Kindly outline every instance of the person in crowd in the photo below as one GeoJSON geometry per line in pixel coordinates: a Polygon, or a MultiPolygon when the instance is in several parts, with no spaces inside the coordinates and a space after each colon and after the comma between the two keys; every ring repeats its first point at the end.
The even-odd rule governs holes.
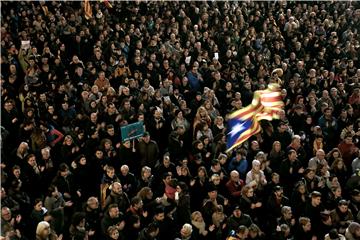
{"type": "Polygon", "coordinates": [[[64,239],[175,239],[247,239],[334,238],[343,235],[349,239],[358,239],[359,231],[356,221],[360,219],[358,195],[359,186],[360,84],[359,1],[301,2],[255,2],[211,2],[195,1],[179,2],[107,1],[93,2],[3,1],[1,9],[1,143],[1,192],[3,229],[1,237],[13,239],[53,239],[62,234],[64,239]],[[278,112],[279,119],[260,121],[262,130],[231,151],[227,151],[228,118],[230,114],[249,105],[256,91],[265,89],[274,82],[279,84],[285,108],[278,112]],[[136,121],[143,126],[138,129],[131,128],[136,121]],[[348,206],[340,201],[349,198],[348,206]]]}

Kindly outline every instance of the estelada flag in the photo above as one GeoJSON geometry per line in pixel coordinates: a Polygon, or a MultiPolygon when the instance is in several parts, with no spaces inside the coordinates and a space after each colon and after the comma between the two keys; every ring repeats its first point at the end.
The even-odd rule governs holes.
{"type": "Polygon", "coordinates": [[[260,120],[270,120],[279,118],[279,111],[283,109],[284,105],[281,96],[280,87],[277,83],[269,84],[268,88],[264,90],[255,91],[253,99],[251,104],[244,108],[236,111],[231,114],[228,119],[229,130],[227,140],[227,152],[238,146],[249,138],[253,135],[261,131],[260,120]]]}

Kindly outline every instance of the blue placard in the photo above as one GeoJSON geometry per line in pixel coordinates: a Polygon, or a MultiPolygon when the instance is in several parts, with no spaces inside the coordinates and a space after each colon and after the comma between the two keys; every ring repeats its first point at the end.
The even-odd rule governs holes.
{"type": "Polygon", "coordinates": [[[126,141],[141,137],[142,137],[144,133],[144,129],[143,122],[138,122],[130,124],[121,127],[121,135],[123,143],[125,141],[126,141]]]}

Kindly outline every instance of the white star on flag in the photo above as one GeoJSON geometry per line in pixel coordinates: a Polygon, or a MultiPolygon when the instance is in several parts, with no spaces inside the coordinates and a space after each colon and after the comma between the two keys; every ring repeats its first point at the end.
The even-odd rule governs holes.
{"type": "Polygon", "coordinates": [[[232,137],[236,134],[240,132],[246,128],[244,126],[246,122],[242,122],[244,123],[239,124],[241,123],[237,123],[232,129],[233,130],[228,133],[232,136],[230,137],[232,137]]]}

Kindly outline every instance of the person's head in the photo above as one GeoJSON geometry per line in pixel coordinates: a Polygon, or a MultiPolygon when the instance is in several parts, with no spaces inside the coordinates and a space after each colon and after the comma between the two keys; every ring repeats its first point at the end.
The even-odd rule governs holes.
{"type": "Polygon", "coordinates": [[[116,194],[121,194],[122,192],[122,186],[120,182],[114,182],[111,186],[112,193],[113,192],[116,194]]]}
{"type": "Polygon", "coordinates": [[[36,160],[36,156],[33,154],[29,154],[26,158],[28,163],[31,167],[35,167],[37,164],[36,160]]]}
{"type": "Polygon", "coordinates": [[[307,168],[304,172],[304,174],[306,178],[306,179],[311,180],[313,180],[315,177],[315,170],[311,168],[307,168]]]}
{"type": "Polygon", "coordinates": [[[146,229],[147,234],[152,238],[150,239],[155,239],[155,238],[159,233],[159,227],[157,223],[151,222],[153,223],[150,223],[146,229]]]}
{"type": "Polygon", "coordinates": [[[299,224],[301,228],[302,228],[304,232],[309,232],[311,229],[311,222],[309,218],[305,217],[300,217],[299,220],[299,224]]]}
{"type": "Polygon", "coordinates": [[[221,166],[219,161],[215,159],[215,160],[212,161],[211,165],[213,169],[215,172],[219,172],[221,170],[221,166]]]}
{"type": "Polygon", "coordinates": [[[84,212],[75,212],[72,217],[72,221],[71,221],[73,226],[76,227],[84,228],[86,223],[86,216],[84,212]]]}
{"type": "Polygon", "coordinates": [[[41,151],[41,156],[43,160],[48,160],[50,157],[50,147],[44,147],[46,148],[42,148],[41,151]]]}
{"type": "Polygon", "coordinates": [[[250,147],[253,151],[254,149],[254,151],[259,150],[259,145],[258,141],[255,140],[251,142],[250,147]]]}
{"type": "Polygon", "coordinates": [[[197,222],[203,222],[204,220],[202,215],[200,211],[196,211],[192,213],[191,216],[191,220],[197,222]]]}
{"type": "Polygon", "coordinates": [[[311,205],[315,207],[319,206],[321,202],[321,193],[317,191],[313,191],[310,195],[311,199],[311,205]]]}
{"type": "Polygon", "coordinates": [[[260,169],[261,164],[259,160],[253,160],[252,163],[252,170],[258,172],[260,169]]]}
{"type": "Polygon", "coordinates": [[[122,165],[120,169],[121,173],[123,176],[127,176],[129,172],[129,168],[128,165],[122,165]]]}
{"type": "Polygon", "coordinates": [[[106,173],[107,177],[111,178],[111,179],[115,177],[115,171],[114,167],[110,166],[109,165],[106,169],[106,173]]]}
{"type": "Polygon", "coordinates": [[[346,135],[344,139],[344,141],[345,143],[351,145],[349,144],[353,144],[353,138],[351,134],[352,133],[350,133],[346,135]]]}
{"type": "Polygon", "coordinates": [[[145,143],[149,143],[150,141],[150,136],[149,132],[145,132],[143,135],[142,139],[145,143]]]}
{"type": "Polygon", "coordinates": [[[239,180],[239,175],[238,171],[234,170],[230,173],[230,177],[231,181],[236,182],[240,181],[239,180]]]}
{"type": "Polygon", "coordinates": [[[135,209],[141,209],[143,206],[143,202],[141,198],[137,196],[136,196],[132,198],[131,201],[131,206],[135,209]]]}
{"type": "Polygon", "coordinates": [[[117,204],[113,203],[115,204],[110,204],[108,208],[108,211],[110,218],[115,219],[113,218],[118,218],[120,214],[120,212],[117,204]]]}
{"type": "Polygon", "coordinates": [[[64,140],[63,144],[67,146],[71,146],[73,144],[73,140],[72,136],[68,135],[66,135],[64,139],[64,140]]]}
{"type": "Polygon", "coordinates": [[[224,166],[226,164],[228,156],[226,154],[220,153],[218,159],[221,165],[224,166]]]}
{"type": "Polygon", "coordinates": [[[286,237],[290,235],[290,227],[286,224],[281,224],[280,227],[280,231],[284,237],[286,237]]]}
{"type": "Polygon", "coordinates": [[[157,206],[154,211],[154,219],[159,222],[160,222],[164,221],[165,217],[165,211],[164,207],[160,206],[157,206]]]}
{"type": "Polygon", "coordinates": [[[250,198],[254,196],[254,190],[250,185],[246,185],[242,188],[241,192],[242,196],[247,197],[245,198],[250,198]]]}
{"type": "Polygon", "coordinates": [[[213,174],[210,179],[212,183],[212,184],[216,186],[220,184],[221,180],[221,178],[219,174],[213,174]]]}
{"type": "Polygon", "coordinates": [[[260,151],[256,154],[255,159],[257,160],[261,163],[266,162],[266,154],[262,151],[260,151]]]}
{"type": "Polygon", "coordinates": [[[94,210],[99,208],[99,202],[97,198],[95,197],[89,197],[87,201],[87,206],[90,210],[94,210]]]}
{"type": "Polygon", "coordinates": [[[18,152],[21,154],[27,153],[26,152],[29,148],[29,147],[28,143],[24,142],[21,142],[18,148],[18,152]]]}
{"type": "Polygon", "coordinates": [[[332,115],[332,109],[329,107],[328,107],[324,109],[324,115],[326,118],[330,118],[332,115]]]}
{"type": "Polygon", "coordinates": [[[246,226],[242,225],[240,225],[236,231],[236,236],[241,240],[247,239],[248,238],[249,230],[246,226]]]}
{"type": "Polygon", "coordinates": [[[141,170],[141,177],[144,179],[149,179],[147,178],[151,177],[152,173],[151,172],[151,168],[147,166],[144,166],[141,170]]]}
{"type": "Polygon", "coordinates": [[[50,224],[46,221],[42,221],[38,223],[36,230],[36,234],[39,239],[48,239],[48,238],[50,234],[50,224]]]}
{"type": "Polygon", "coordinates": [[[299,148],[301,145],[301,137],[298,135],[294,135],[292,139],[292,144],[295,148],[299,148]]]}
{"type": "Polygon", "coordinates": [[[293,149],[292,149],[288,151],[288,159],[293,162],[294,161],[297,159],[297,154],[295,150],[293,149]]]}
{"type": "Polygon", "coordinates": [[[188,238],[192,235],[192,231],[193,231],[192,225],[191,225],[187,223],[183,225],[180,231],[181,236],[184,238],[188,238]]]}
{"type": "Polygon", "coordinates": [[[210,200],[215,200],[217,198],[218,194],[218,192],[215,184],[211,183],[213,184],[209,184],[208,188],[207,192],[208,190],[208,195],[210,200]]]}
{"type": "Polygon", "coordinates": [[[253,239],[257,238],[261,233],[262,235],[262,233],[260,229],[257,225],[253,223],[253,224],[250,225],[248,229],[249,232],[248,232],[250,239],[253,239]]]}
{"type": "Polygon", "coordinates": [[[242,212],[239,205],[236,205],[233,210],[233,216],[236,218],[240,218],[242,213],[242,212]]]}
{"type": "Polygon", "coordinates": [[[302,195],[306,193],[306,187],[304,182],[302,181],[300,181],[296,183],[295,187],[299,194],[300,193],[302,195]]]}
{"type": "Polygon", "coordinates": [[[41,199],[39,198],[37,199],[35,199],[33,207],[35,211],[39,212],[42,211],[43,203],[41,199]]]}
{"type": "Polygon", "coordinates": [[[348,210],[349,201],[343,199],[338,202],[338,207],[339,211],[343,214],[347,213],[349,209],[348,210]]]}
{"type": "Polygon", "coordinates": [[[179,182],[177,185],[176,190],[177,192],[182,193],[186,193],[188,191],[188,187],[186,183],[184,182],[179,182]]]}
{"type": "Polygon", "coordinates": [[[360,191],[358,189],[354,189],[351,193],[352,200],[357,203],[359,203],[360,201],[360,191]]]}
{"type": "Polygon", "coordinates": [[[165,155],[164,153],[163,160],[163,164],[167,169],[169,167],[171,162],[170,159],[170,155],[166,153],[165,155]]]}
{"type": "Polygon", "coordinates": [[[59,167],[59,175],[62,177],[67,177],[69,173],[69,168],[67,164],[65,163],[61,163],[59,167]]]}
{"type": "Polygon", "coordinates": [[[283,188],[280,186],[278,185],[274,187],[274,193],[276,198],[282,198],[283,196],[283,188]]]}
{"type": "Polygon", "coordinates": [[[291,207],[287,206],[283,206],[281,209],[281,213],[284,219],[289,220],[292,218],[292,212],[291,207]]]}
{"type": "Polygon", "coordinates": [[[197,173],[198,171],[198,177],[203,178],[207,178],[207,171],[205,167],[204,166],[200,166],[202,167],[199,167],[197,173]]]}
{"type": "Polygon", "coordinates": [[[325,158],[325,151],[322,149],[318,149],[316,152],[316,157],[320,160],[324,160],[325,158]]]}
{"type": "Polygon", "coordinates": [[[282,121],[283,122],[280,122],[278,129],[280,133],[284,133],[288,128],[288,127],[287,123],[282,121]]]}
{"type": "Polygon", "coordinates": [[[360,236],[360,224],[354,221],[355,222],[350,223],[349,227],[348,228],[348,232],[356,239],[358,239],[360,236]]]}
{"type": "Polygon", "coordinates": [[[119,239],[119,232],[116,226],[110,226],[107,230],[108,236],[111,238],[109,239],[113,239],[115,240],[119,239]]]}
{"type": "Polygon", "coordinates": [[[21,169],[20,166],[16,165],[14,165],[12,169],[12,171],[13,175],[17,178],[20,178],[21,173],[21,169]]]}
{"type": "Polygon", "coordinates": [[[10,208],[6,207],[2,207],[1,210],[1,218],[6,221],[10,221],[12,217],[11,211],[10,208]]]}

